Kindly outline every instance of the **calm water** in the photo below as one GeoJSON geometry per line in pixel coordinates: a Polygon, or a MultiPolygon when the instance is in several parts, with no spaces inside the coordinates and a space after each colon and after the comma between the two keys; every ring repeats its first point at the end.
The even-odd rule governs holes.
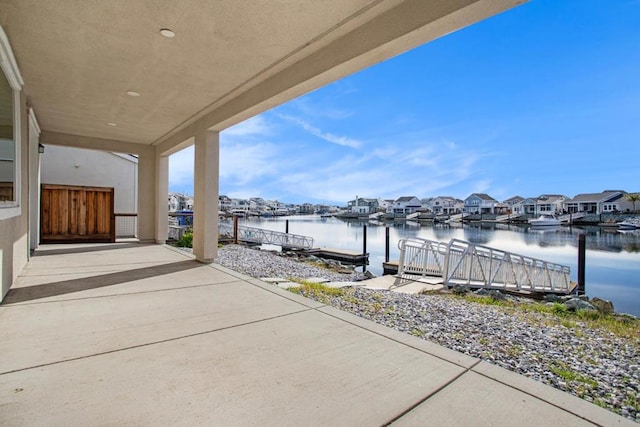
{"type": "Polygon", "coordinates": [[[390,260],[399,259],[398,240],[407,237],[417,237],[446,242],[455,238],[569,266],[572,280],[577,282],[577,246],[579,233],[586,234],[587,247],[585,281],[588,296],[612,300],[617,311],[640,316],[640,231],[621,232],[617,230],[597,227],[561,227],[557,229],[542,231],[523,226],[496,224],[469,224],[455,226],[446,224],[422,225],[413,222],[379,223],[356,221],[346,221],[334,218],[321,218],[317,216],[293,216],[274,218],[253,218],[241,220],[241,224],[277,231],[285,231],[285,220],[289,220],[289,233],[313,237],[315,246],[351,250],[361,252],[363,247],[363,225],[367,224],[367,250],[370,254],[370,264],[366,269],[381,276],[385,252],[385,225],[390,226],[390,260]]]}

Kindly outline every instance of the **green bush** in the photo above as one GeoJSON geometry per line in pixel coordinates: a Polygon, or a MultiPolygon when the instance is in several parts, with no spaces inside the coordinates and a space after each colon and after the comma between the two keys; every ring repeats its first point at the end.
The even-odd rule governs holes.
{"type": "Polygon", "coordinates": [[[568,313],[568,308],[563,304],[558,302],[554,302],[551,308],[552,313],[562,316],[568,313]]]}
{"type": "Polygon", "coordinates": [[[193,242],[192,244],[193,238],[193,232],[191,231],[186,231],[180,238],[176,243],[176,246],[181,247],[185,247],[192,248],[193,246],[193,242]]]}

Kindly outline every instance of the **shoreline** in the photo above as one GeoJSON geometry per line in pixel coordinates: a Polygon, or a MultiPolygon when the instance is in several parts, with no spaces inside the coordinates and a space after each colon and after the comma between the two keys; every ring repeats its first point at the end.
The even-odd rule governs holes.
{"type": "MultiPolygon", "coordinates": [[[[353,314],[483,360],[534,379],[603,407],[640,424],[640,321],[631,319],[639,325],[630,337],[622,337],[605,330],[592,327],[575,316],[564,317],[536,311],[524,310],[512,305],[486,305],[456,295],[426,293],[413,295],[381,290],[370,290],[355,286],[323,292],[321,284],[318,289],[294,288],[295,292],[353,314]]],[[[275,277],[294,278],[300,281],[314,277],[323,277],[332,281],[358,281],[364,278],[362,273],[343,274],[312,265],[271,252],[253,249],[238,245],[226,245],[221,248],[215,263],[255,278],[275,277]]]]}

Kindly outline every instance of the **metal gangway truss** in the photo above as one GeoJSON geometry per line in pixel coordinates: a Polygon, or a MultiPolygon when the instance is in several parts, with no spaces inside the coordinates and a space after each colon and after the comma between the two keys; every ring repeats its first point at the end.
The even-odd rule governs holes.
{"type": "MultiPolygon", "coordinates": [[[[240,241],[259,244],[269,244],[276,245],[288,248],[299,249],[312,249],[314,241],[312,237],[287,233],[261,229],[259,228],[243,226],[237,226],[237,240],[240,241]]],[[[220,223],[219,228],[220,234],[229,237],[234,237],[233,224],[220,223]]]]}
{"type": "Polygon", "coordinates": [[[574,285],[570,280],[570,267],[542,260],[456,239],[446,243],[417,238],[401,239],[399,243],[400,255],[398,277],[402,280],[417,276],[441,276],[443,284],[448,287],[462,285],[477,288],[485,288],[514,291],[569,294],[573,291],[574,285]]]}

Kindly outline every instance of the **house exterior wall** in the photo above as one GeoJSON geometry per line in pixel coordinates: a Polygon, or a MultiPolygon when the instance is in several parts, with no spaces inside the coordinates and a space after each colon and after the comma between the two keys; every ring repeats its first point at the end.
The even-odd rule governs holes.
{"type": "MultiPolygon", "coordinates": [[[[26,100],[22,90],[19,97],[20,104],[18,109],[20,129],[16,136],[19,146],[19,179],[20,185],[18,194],[19,214],[0,219],[0,278],[1,282],[0,297],[0,302],[7,293],[20,272],[28,262],[29,252],[29,202],[28,185],[29,181],[28,122],[26,100]]],[[[8,209],[1,206],[0,209],[8,209]]]]}
{"type": "Polygon", "coordinates": [[[110,152],[90,150],[61,146],[47,145],[44,152],[41,156],[41,179],[43,184],[55,184],[88,186],[113,187],[115,194],[115,213],[137,213],[137,181],[138,167],[137,160],[124,155],[115,154],[110,152]]]}

